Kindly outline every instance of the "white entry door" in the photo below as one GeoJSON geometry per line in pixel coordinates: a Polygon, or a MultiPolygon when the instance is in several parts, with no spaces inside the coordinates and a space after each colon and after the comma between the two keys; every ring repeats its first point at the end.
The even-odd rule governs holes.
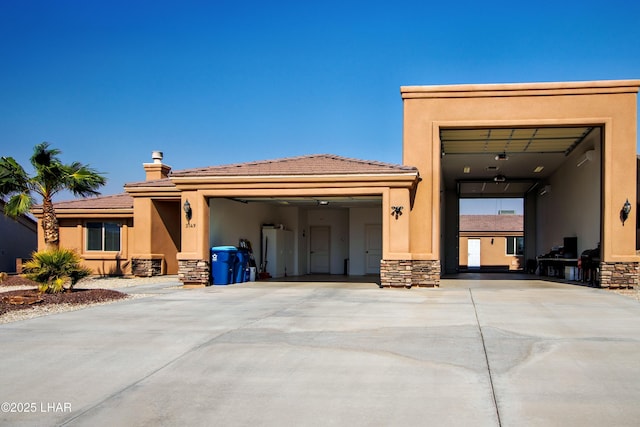
{"type": "Polygon", "coordinates": [[[330,274],[330,226],[310,226],[310,272],[313,273],[330,274]]]}
{"type": "Polygon", "coordinates": [[[365,225],[365,274],[380,274],[380,261],[382,257],[382,232],[381,225],[365,225]]]}
{"type": "Polygon", "coordinates": [[[480,261],[480,239],[468,239],[468,251],[467,268],[478,268],[481,266],[480,261]]]}

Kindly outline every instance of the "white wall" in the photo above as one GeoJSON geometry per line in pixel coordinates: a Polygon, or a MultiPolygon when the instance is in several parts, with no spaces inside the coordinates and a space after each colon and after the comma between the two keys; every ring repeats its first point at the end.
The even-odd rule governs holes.
{"type": "Polygon", "coordinates": [[[291,272],[292,275],[303,275],[309,273],[309,229],[313,226],[327,226],[331,227],[330,268],[331,274],[344,274],[344,259],[350,259],[350,275],[365,275],[365,224],[378,224],[382,227],[381,208],[371,208],[333,209],[329,207],[320,209],[304,209],[293,207],[281,207],[260,203],[242,203],[223,198],[213,198],[209,201],[210,213],[210,246],[232,245],[237,246],[240,238],[247,239],[252,243],[254,256],[259,267],[261,252],[261,224],[283,224],[285,229],[294,231],[294,259],[295,271],[291,272]]]}
{"type": "Polygon", "coordinates": [[[349,213],[349,275],[366,275],[365,264],[366,257],[365,250],[365,226],[370,224],[373,225],[379,225],[382,229],[381,207],[375,208],[350,208],[349,213]]]}
{"type": "Polygon", "coordinates": [[[537,198],[536,226],[537,230],[537,242],[536,246],[540,254],[549,252],[553,246],[563,246],[563,237],[578,237],[578,255],[587,249],[595,248],[600,241],[601,201],[601,154],[600,129],[593,131],[567,158],[565,162],[549,180],[551,188],[550,192],[537,198]],[[594,149],[594,156],[592,161],[584,163],[580,168],[576,166],[577,160],[586,150],[594,149]]]}
{"type": "Polygon", "coordinates": [[[210,214],[210,246],[219,246],[226,245],[237,246],[240,238],[247,239],[251,242],[255,259],[259,268],[261,249],[261,225],[265,223],[280,223],[277,207],[265,204],[257,203],[246,204],[222,198],[213,198],[209,200],[210,214]]]}
{"type": "MultiPolygon", "coordinates": [[[[349,213],[348,209],[338,209],[325,208],[321,209],[313,209],[309,210],[307,216],[309,228],[313,226],[331,226],[330,245],[330,274],[343,274],[344,270],[344,260],[349,257],[349,213]]],[[[308,239],[309,234],[307,229],[306,235],[308,239]]]]}

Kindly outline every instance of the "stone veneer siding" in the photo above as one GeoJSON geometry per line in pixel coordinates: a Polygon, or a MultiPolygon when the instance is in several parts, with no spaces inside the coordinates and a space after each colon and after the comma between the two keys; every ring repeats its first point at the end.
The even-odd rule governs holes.
{"type": "Polygon", "coordinates": [[[132,258],[132,275],[140,277],[148,277],[162,275],[162,264],[163,260],[158,258],[154,259],[132,258]]]}
{"type": "Polygon", "coordinates": [[[185,284],[199,284],[206,285],[210,284],[210,265],[208,261],[204,260],[179,260],[178,279],[185,284]]]}
{"type": "Polygon", "coordinates": [[[639,276],[640,272],[639,263],[635,262],[601,262],[600,267],[600,286],[604,288],[637,288],[639,284],[639,276]]]}
{"type": "Polygon", "coordinates": [[[414,286],[433,287],[439,286],[441,269],[439,260],[381,260],[380,277],[382,287],[410,287],[414,286]]]}

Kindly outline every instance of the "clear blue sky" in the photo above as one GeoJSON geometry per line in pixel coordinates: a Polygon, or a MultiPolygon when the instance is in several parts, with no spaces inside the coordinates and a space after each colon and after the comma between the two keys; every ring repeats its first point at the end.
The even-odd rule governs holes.
{"type": "Polygon", "coordinates": [[[26,166],[34,145],[45,140],[62,150],[63,161],[82,161],[107,174],[109,181],[103,194],[120,193],[125,182],[144,180],[142,163],[150,161],[151,150],[163,150],[166,163],[176,169],[320,153],[400,163],[402,159],[402,104],[398,89],[402,85],[560,81],[640,78],[640,2],[628,1],[477,2],[379,1],[258,2],[226,1],[56,1],[5,0],[0,3],[0,155],[13,157],[26,166]]]}

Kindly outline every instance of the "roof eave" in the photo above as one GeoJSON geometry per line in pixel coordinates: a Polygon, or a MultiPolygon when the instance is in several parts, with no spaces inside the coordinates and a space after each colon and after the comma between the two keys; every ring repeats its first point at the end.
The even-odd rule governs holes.
{"type": "Polygon", "coordinates": [[[640,86],[640,80],[603,80],[601,81],[520,83],[490,84],[473,84],[418,86],[401,86],[400,91],[403,99],[427,98],[450,98],[483,97],[528,96],[571,95],[626,93],[637,93],[640,86]]]}
{"type": "MultiPolygon", "coordinates": [[[[55,210],[57,218],[96,218],[133,217],[133,208],[59,208],[55,210]]],[[[43,215],[42,209],[32,209],[31,212],[37,219],[42,219],[43,215]]]]}
{"type": "Polygon", "coordinates": [[[388,181],[414,181],[418,179],[420,173],[416,170],[412,171],[387,173],[361,174],[324,174],[312,175],[308,174],[292,175],[206,175],[184,176],[172,176],[171,179],[177,186],[188,183],[237,183],[258,182],[262,183],[269,182],[273,183],[290,182],[296,182],[300,183],[309,182],[365,182],[388,181]]]}

